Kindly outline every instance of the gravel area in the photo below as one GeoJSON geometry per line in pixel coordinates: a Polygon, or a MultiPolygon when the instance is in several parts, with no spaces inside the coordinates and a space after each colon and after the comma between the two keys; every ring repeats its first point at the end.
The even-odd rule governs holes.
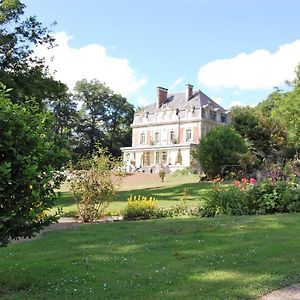
{"type": "Polygon", "coordinates": [[[279,290],[276,290],[260,298],[260,300],[283,300],[281,299],[288,300],[299,300],[300,298],[300,282],[299,284],[295,284],[279,290]]]}

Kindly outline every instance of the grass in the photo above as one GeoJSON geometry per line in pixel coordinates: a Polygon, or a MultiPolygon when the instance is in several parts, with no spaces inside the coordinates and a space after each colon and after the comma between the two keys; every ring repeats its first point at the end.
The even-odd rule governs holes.
{"type": "MultiPolygon", "coordinates": [[[[152,174],[136,174],[127,176],[123,181],[115,198],[110,204],[108,211],[114,214],[118,214],[126,205],[127,199],[130,195],[140,195],[149,197],[150,196],[155,197],[158,201],[158,205],[162,207],[170,207],[176,205],[183,195],[184,190],[188,191],[186,198],[190,206],[195,206],[199,205],[211,187],[211,183],[198,183],[199,177],[196,175],[180,175],[176,176],[172,175],[167,175],[165,181],[161,182],[159,176],[152,174]]],[[[64,184],[61,189],[59,198],[56,204],[59,207],[63,208],[64,214],[75,215],[77,207],[74,198],[70,192],[67,184],[64,184]]],[[[52,211],[57,211],[55,207],[52,211]]]]}
{"type": "Polygon", "coordinates": [[[300,277],[300,258],[299,243],[300,214],[284,215],[229,217],[220,217],[212,219],[184,218],[83,225],[70,229],[45,233],[41,238],[30,242],[10,245],[0,251],[0,299],[7,299],[220,299],[254,299],[274,289],[299,281],[300,277]]]}

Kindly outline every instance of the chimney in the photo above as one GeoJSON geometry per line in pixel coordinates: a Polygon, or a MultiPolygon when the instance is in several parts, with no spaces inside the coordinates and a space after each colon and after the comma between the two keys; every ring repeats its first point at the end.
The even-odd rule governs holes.
{"type": "Polygon", "coordinates": [[[162,87],[158,87],[156,88],[157,92],[157,108],[160,108],[165,101],[166,101],[167,97],[168,89],[162,87]]]}
{"type": "Polygon", "coordinates": [[[193,85],[189,84],[186,84],[185,97],[186,95],[186,101],[190,100],[193,96],[193,85]]]}

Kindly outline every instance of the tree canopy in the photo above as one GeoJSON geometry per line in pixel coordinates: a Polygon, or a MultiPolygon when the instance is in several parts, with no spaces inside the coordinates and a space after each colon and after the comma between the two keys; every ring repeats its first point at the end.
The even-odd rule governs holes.
{"type": "Polygon", "coordinates": [[[77,130],[78,141],[77,148],[74,150],[80,155],[92,154],[96,149],[96,145],[98,144],[102,147],[107,148],[111,154],[115,156],[120,155],[120,146],[129,146],[131,143],[131,133],[130,124],[132,123],[134,112],[133,105],[129,104],[127,100],[120,95],[116,94],[104,84],[96,80],[93,80],[89,82],[86,80],[82,80],[77,82],[75,88],[74,99],[82,105],[81,113],[81,120],[77,130]]]}
{"type": "Polygon", "coordinates": [[[24,13],[25,5],[18,0],[2,0],[0,5],[0,81],[6,86],[12,88],[10,94],[11,100],[15,103],[20,103],[25,101],[27,97],[31,99],[35,99],[41,108],[46,106],[47,102],[55,100],[66,96],[67,86],[59,81],[53,79],[43,58],[34,57],[33,52],[34,46],[42,44],[48,46],[49,48],[53,47],[54,39],[50,34],[48,28],[43,26],[36,18],[31,16],[27,18],[24,17],[24,13]]]}
{"type": "Polygon", "coordinates": [[[198,160],[202,169],[211,179],[228,171],[235,169],[239,164],[239,158],[238,154],[247,152],[247,148],[243,138],[232,127],[226,126],[218,126],[213,129],[209,131],[207,135],[199,141],[198,147],[195,153],[195,156],[198,160]]]}

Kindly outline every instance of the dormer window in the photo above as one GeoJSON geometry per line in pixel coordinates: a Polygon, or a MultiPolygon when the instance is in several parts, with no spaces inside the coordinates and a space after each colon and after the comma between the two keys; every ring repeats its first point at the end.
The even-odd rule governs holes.
{"type": "Polygon", "coordinates": [[[223,112],[221,115],[221,121],[222,123],[226,123],[226,116],[223,112]]]}
{"type": "Polygon", "coordinates": [[[140,136],[140,144],[145,144],[145,133],[141,133],[140,136]]]}
{"type": "Polygon", "coordinates": [[[216,111],[210,111],[210,119],[214,121],[216,121],[216,117],[217,115],[216,111]]]}
{"type": "Polygon", "coordinates": [[[190,142],[192,137],[191,129],[187,129],[186,132],[186,142],[190,142]]]}

